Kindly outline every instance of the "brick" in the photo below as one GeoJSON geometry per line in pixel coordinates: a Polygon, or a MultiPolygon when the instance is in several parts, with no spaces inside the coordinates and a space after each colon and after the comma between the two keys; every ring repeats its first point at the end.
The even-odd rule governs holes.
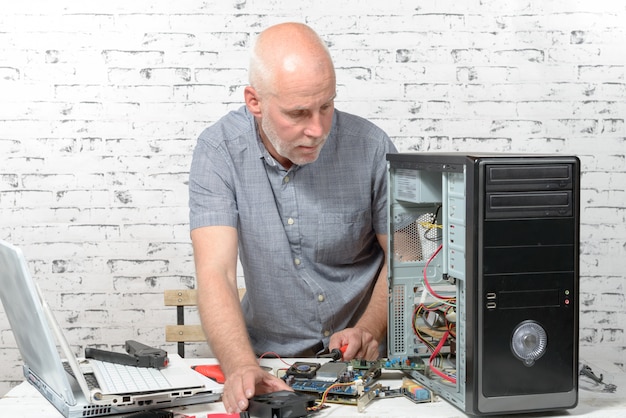
{"type": "Polygon", "coordinates": [[[165,260],[139,260],[117,259],[112,259],[107,261],[107,265],[111,273],[114,274],[122,272],[126,274],[134,272],[145,271],[149,269],[151,271],[166,272],[168,267],[169,261],[165,260]]]}
{"type": "Polygon", "coordinates": [[[76,240],[79,241],[84,240],[86,236],[91,240],[98,241],[119,238],[120,231],[120,227],[116,225],[110,225],[87,224],[83,225],[69,225],[66,234],[67,239],[72,241],[76,240]]]}
{"type": "Polygon", "coordinates": [[[129,66],[134,67],[154,66],[163,64],[164,51],[159,50],[147,51],[136,51],[114,50],[104,50],[101,54],[106,64],[115,67],[129,66]]]}
{"type": "Polygon", "coordinates": [[[66,327],[64,331],[66,337],[74,349],[77,355],[84,355],[84,347],[88,346],[93,347],[94,345],[103,341],[116,341],[114,340],[107,340],[102,336],[103,332],[103,328],[96,326],[89,326],[79,327],[73,326],[75,327],[66,327]],[[82,345],[78,347],[71,343],[79,343],[82,345]]]}
{"type": "Polygon", "coordinates": [[[490,62],[497,65],[500,64],[509,64],[524,63],[528,62],[533,63],[543,63],[547,57],[543,50],[525,48],[527,49],[496,50],[491,57],[490,62]]]}
{"type": "Polygon", "coordinates": [[[143,32],[156,32],[161,31],[167,28],[171,28],[169,15],[162,13],[150,13],[145,11],[150,9],[149,8],[137,13],[128,12],[119,14],[116,18],[116,29],[122,33],[132,33],[137,31],[137,28],[141,28],[143,32]]]}
{"type": "Polygon", "coordinates": [[[108,71],[108,81],[115,84],[127,84],[131,85],[136,84],[170,84],[186,82],[190,82],[192,78],[192,73],[190,69],[185,67],[159,68],[146,68],[110,68],[108,71]]]}
{"type": "Polygon", "coordinates": [[[551,100],[547,100],[543,101],[534,101],[532,102],[528,101],[516,102],[515,107],[516,111],[509,111],[509,114],[513,114],[517,113],[520,117],[527,118],[531,117],[538,118],[544,117],[553,118],[561,118],[570,115],[576,111],[576,104],[565,104],[561,101],[551,100]]]}
{"type": "Polygon", "coordinates": [[[624,69],[623,65],[613,65],[599,64],[597,65],[579,65],[577,68],[580,80],[585,81],[597,81],[606,83],[610,81],[619,82],[624,82],[624,69]]]}
{"type": "Polygon", "coordinates": [[[167,64],[178,63],[176,64],[191,67],[206,67],[218,65],[220,58],[220,54],[216,51],[194,50],[181,50],[168,53],[167,58],[167,64]]]}
{"type": "Polygon", "coordinates": [[[1,67],[0,65],[0,79],[6,80],[9,81],[16,81],[21,79],[22,78],[22,74],[20,70],[21,69],[9,67],[1,67]]]}
{"type": "Polygon", "coordinates": [[[26,174],[21,176],[23,187],[30,189],[42,189],[46,190],[58,188],[60,184],[63,187],[74,187],[75,183],[75,176],[70,174],[26,174]]]}
{"type": "Polygon", "coordinates": [[[11,188],[17,188],[19,185],[19,178],[17,174],[0,174],[0,189],[11,188]]]}
{"type": "Polygon", "coordinates": [[[197,46],[197,35],[190,33],[155,32],[148,32],[143,34],[142,46],[152,48],[159,50],[166,48],[180,49],[197,46]]]}
{"type": "Polygon", "coordinates": [[[153,149],[148,141],[139,141],[134,138],[109,138],[104,141],[104,152],[113,155],[126,154],[144,156],[153,153],[153,149]]]}
{"type": "Polygon", "coordinates": [[[146,240],[153,239],[162,239],[171,240],[176,239],[175,231],[173,226],[169,224],[166,225],[157,223],[143,224],[136,224],[125,226],[122,231],[122,237],[126,239],[146,240]]]}
{"type": "Polygon", "coordinates": [[[601,130],[601,135],[605,136],[608,135],[614,136],[619,134],[625,131],[624,126],[625,128],[624,119],[603,119],[601,122],[602,125],[601,130]]]}
{"type": "Polygon", "coordinates": [[[502,135],[506,135],[514,132],[524,136],[529,136],[539,134],[543,132],[543,122],[536,120],[494,120],[491,124],[490,132],[493,134],[502,135]]]}
{"type": "MultiPolygon", "coordinates": [[[[187,138],[183,137],[179,138],[157,139],[151,142],[152,150],[155,152],[167,154],[181,154],[191,156],[196,144],[196,138],[187,138]]],[[[195,106],[186,106],[185,109],[193,108],[195,106]]],[[[193,104],[199,106],[199,104],[193,104]]]]}
{"type": "Polygon", "coordinates": [[[163,303],[163,299],[162,294],[163,290],[183,287],[183,288],[195,285],[195,278],[192,276],[151,276],[141,280],[136,280],[136,278],[126,277],[117,277],[114,281],[115,288],[127,292],[133,292],[142,293],[149,302],[148,306],[161,307],[163,303]]]}
{"type": "Polygon", "coordinates": [[[481,82],[496,79],[508,81],[514,81],[519,78],[518,74],[519,72],[514,66],[473,66],[471,67],[459,67],[456,71],[456,77],[459,82],[481,82]]]}
{"type": "Polygon", "coordinates": [[[626,156],[622,155],[605,155],[601,156],[589,156],[587,159],[588,164],[587,169],[591,171],[601,171],[610,172],[619,171],[622,166],[623,168],[626,161],[626,156]]]}
{"type": "Polygon", "coordinates": [[[180,203],[175,199],[176,195],[172,191],[162,189],[150,190],[142,189],[144,190],[115,190],[114,193],[115,199],[114,204],[120,204],[124,205],[134,203],[142,206],[151,205],[163,205],[168,206],[180,203]]]}
{"type": "Polygon", "coordinates": [[[146,292],[145,290],[137,292],[127,291],[119,294],[120,297],[111,303],[111,308],[124,309],[131,309],[140,310],[152,306],[161,308],[163,305],[163,297],[161,292],[146,292]],[[117,303],[126,300],[123,304],[117,303]]]}
{"type": "Polygon", "coordinates": [[[112,322],[112,314],[110,310],[104,309],[86,309],[79,312],[74,323],[87,325],[92,326],[106,326],[112,322]]]}
{"type": "Polygon", "coordinates": [[[615,342],[623,344],[625,342],[624,335],[624,330],[621,328],[607,328],[601,330],[600,337],[600,342],[607,343],[615,342]]]}
{"type": "MultiPolygon", "coordinates": [[[[626,263],[622,261],[616,262],[615,259],[615,255],[595,255],[583,253],[581,256],[580,265],[580,270],[582,275],[608,275],[612,274],[613,269],[622,268],[626,268],[626,263]]],[[[623,251],[619,256],[624,257],[623,251]]]]}
{"type": "Polygon", "coordinates": [[[57,191],[55,194],[56,203],[60,205],[69,205],[94,206],[109,205],[112,200],[111,192],[108,190],[76,190],[68,189],[57,191]]]}
{"type": "Polygon", "coordinates": [[[551,135],[560,136],[558,135],[567,136],[585,135],[590,136],[595,135],[599,133],[599,121],[596,119],[583,119],[561,118],[559,119],[551,119],[544,122],[545,133],[551,135]]]}
{"type": "Polygon", "coordinates": [[[48,206],[52,204],[53,200],[53,194],[51,191],[43,190],[9,190],[7,191],[0,191],[0,202],[3,207],[23,207],[48,206]]]}
{"type": "MultiPolygon", "coordinates": [[[[617,185],[620,180],[624,180],[624,175],[621,173],[616,173],[609,179],[607,179],[607,171],[591,171],[584,174],[585,183],[589,187],[596,187],[600,190],[611,190],[616,189],[615,192],[620,194],[620,190],[617,185]]],[[[616,199],[612,205],[604,206],[609,208],[622,207],[621,203],[624,203],[616,199]]],[[[589,208],[597,207],[598,205],[590,202],[589,208]]],[[[607,222],[606,218],[603,222],[607,222]]]]}
{"type": "Polygon", "coordinates": [[[189,103],[152,103],[142,104],[141,109],[141,113],[135,117],[145,120],[153,120],[157,119],[166,122],[178,122],[182,120],[189,119],[195,120],[200,119],[212,108],[211,104],[205,103],[187,102],[189,103]],[[163,115],[156,118],[155,115],[163,115]]]}
{"type": "Polygon", "coordinates": [[[173,95],[175,100],[181,100],[195,102],[207,102],[213,106],[219,116],[223,115],[226,109],[222,104],[212,103],[210,102],[214,100],[233,100],[237,99],[241,100],[243,97],[243,93],[235,95],[233,91],[227,86],[220,84],[198,84],[196,83],[192,85],[175,85],[173,95]]]}
{"type": "MultiPolygon", "coordinates": [[[[20,151],[22,147],[22,143],[18,140],[8,139],[4,139],[0,138],[0,154],[6,157],[9,154],[15,154],[20,151]]],[[[1,169],[6,171],[6,165],[1,169]]]]}
{"type": "Polygon", "coordinates": [[[623,110],[623,104],[613,101],[587,100],[589,101],[578,102],[574,104],[574,108],[571,114],[583,118],[588,118],[600,115],[604,118],[618,117],[624,115],[623,110]]]}
{"type": "MultiPolygon", "coordinates": [[[[24,219],[29,219],[39,223],[61,223],[65,224],[73,222],[80,216],[81,209],[74,207],[52,207],[24,208],[21,207],[17,209],[8,209],[2,211],[2,220],[5,225],[18,226],[24,223],[24,219]]],[[[2,197],[0,194],[0,208],[2,201],[2,197]]]]}
{"type": "Polygon", "coordinates": [[[204,84],[209,83],[215,83],[223,85],[236,85],[247,79],[247,65],[243,65],[239,68],[228,69],[226,68],[204,68],[196,69],[193,73],[193,80],[198,83],[204,84]]]}

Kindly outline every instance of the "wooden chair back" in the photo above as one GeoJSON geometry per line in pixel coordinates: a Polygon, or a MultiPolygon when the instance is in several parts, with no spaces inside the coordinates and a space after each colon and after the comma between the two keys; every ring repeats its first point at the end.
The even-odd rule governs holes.
{"type": "MultiPolygon", "coordinates": [[[[177,316],[177,320],[175,325],[169,324],[165,326],[165,340],[168,342],[177,342],[178,353],[181,357],[185,357],[185,343],[190,342],[202,342],[207,340],[200,324],[185,324],[185,308],[197,306],[197,289],[170,289],[164,291],[164,306],[176,306],[177,316]]],[[[238,288],[240,300],[245,293],[245,288],[238,288]]]]}

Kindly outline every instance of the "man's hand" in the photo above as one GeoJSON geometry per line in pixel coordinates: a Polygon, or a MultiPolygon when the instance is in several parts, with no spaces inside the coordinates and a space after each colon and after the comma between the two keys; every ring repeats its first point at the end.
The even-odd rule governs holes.
{"type": "Polygon", "coordinates": [[[261,394],[284,390],[292,390],[284,381],[279,378],[272,375],[258,366],[249,365],[238,369],[226,377],[222,399],[225,408],[228,413],[239,413],[247,409],[249,404],[248,400],[257,394],[261,394]]]}
{"type": "Polygon", "coordinates": [[[384,253],[383,263],[379,269],[377,275],[374,279],[375,283],[371,298],[366,309],[356,323],[354,327],[345,329],[332,335],[329,341],[329,349],[347,347],[343,351],[343,360],[359,359],[371,361],[378,359],[380,355],[379,350],[379,343],[385,339],[387,328],[388,291],[387,278],[387,235],[377,234],[377,240],[384,253]]]}
{"type": "Polygon", "coordinates": [[[347,346],[343,355],[343,359],[348,361],[354,359],[375,360],[379,358],[379,343],[367,329],[360,327],[347,328],[332,335],[329,342],[329,349],[338,348],[347,346]]]}

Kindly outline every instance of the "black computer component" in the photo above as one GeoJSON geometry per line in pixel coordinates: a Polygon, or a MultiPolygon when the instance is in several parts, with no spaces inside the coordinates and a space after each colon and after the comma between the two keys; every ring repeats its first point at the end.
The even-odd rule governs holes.
{"type": "Polygon", "coordinates": [[[420,357],[425,364],[423,371],[410,371],[411,376],[466,413],[483,415],[567,409],[576,406],[578,397],[579,214],[580,162],[575,156],[546,155],[434,153],[399,153],[387,155],[389,171],[389,241],[388,274],[390,291],[388,341],[388,358],[420,357]]]}

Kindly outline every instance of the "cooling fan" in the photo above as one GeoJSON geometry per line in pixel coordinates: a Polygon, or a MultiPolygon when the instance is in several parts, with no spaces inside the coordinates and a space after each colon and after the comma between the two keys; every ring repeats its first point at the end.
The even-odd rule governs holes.
{"type": "Polygon", "coordinates": [[[276,392],[254,396],[250,401],[248,412],[250,416],[261,418],[289,418],[306,417],[308,414],[308,408],[315,406],[316,402],[316,397],[311,395],[288,391],[278,391],[276,392]]]}

